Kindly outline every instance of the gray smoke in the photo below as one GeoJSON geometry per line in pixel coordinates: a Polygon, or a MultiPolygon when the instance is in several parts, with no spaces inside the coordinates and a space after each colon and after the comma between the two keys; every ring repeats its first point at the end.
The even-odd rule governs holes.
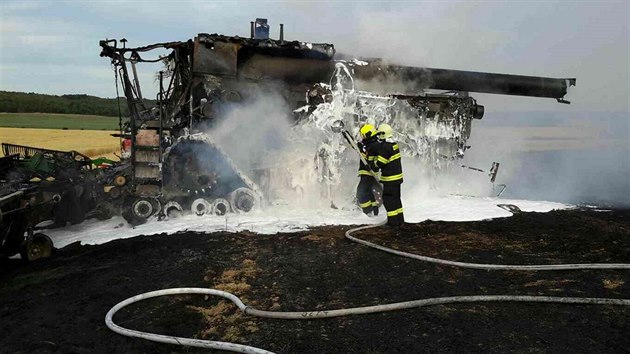
{"type": "Polygon", "coordinates": [[[502,164],[498,180],[509,185],[504,197],[559,201],[568,203],[625,207],[630,206],[630,149],[628,137],[628,115],[622,113],[600,112],[584,112],[580,114],[571,114],[547,112],[506,112],[490,114],[474,128],[470,141],[473,146],[466,158],[473,163],[479,163],[494,155],[502,164]]]}
{"type": "Polygon", "coordinates": [[[278,152],[287,149],[288,134],[292,124],[290,110],[283,98],[275,93],[267,93],[258,95],[249,99],[247,103],[231,107],[212,130],[211,128],[208,132],[226,152],[240,169],[249,170],[265,167],[266,163],[273,161],[278,152]]]}
{"type": "MultiPolygon", "coordinates": [[[[339,52],[369,58],[383,58],[394,63],[417,66],[556,77],[576,77],[578,86],[569,90],[570,105],[561,105],[550,99],[479,94],[471,93],[487,110],[482,121],[473,121],[470,148],[461,163],[488,171],[493,161],[501,162],[497,182],[509,185],[504,196],[528,199],[540,199],[576,203],[596,203],[627,205],[630,198],[630,137],[628,98],[628,41],[627,1],[604,3],[593,12],[592,3],[563,3],[561,7],[550,3],[465,3],[443,2],[393,4],[384,7],[374,4],[353,7],[351,12],[329,11],[331,18],[350,17],[348,21],[330,21],[347,26],[322,26],[314,16],[294,23],[284,17],[286,37],[319,42],[333,42],[339,52]],[[505,27],[504,20],[515,25],[505,27]]],[[[492,188],[487,174],[457,167],[447,172],[433,173],[428,166],[404,158],[405,181],[403,193],[455,193],[491,196],[492,188]]],[[[356,185],[356,157],[346,149],[343,172],[349,175],[339,185],[356,185]]],[[[302,147],[303,142],[291,145],[306,152],[297,155],[309,173],[315,170],[315,146],[302,147]]],[[[389,92],[392,85],[377,82],[357,83],[358,88],[381,93],[389,92]]],[[[308,3],[308,11],[325,12],[332,5],[308,3]]],[[[302,5],[294,5],[293,11],[304,12],[302,5]]],[[[320,132],[318,138],[326,142],[326,135],[320,132]]],[[[286,153],[288,158],[297,154],[286,153]]]]}
{"type": "MultiPolygon", "coordinates": [[[[577,77],[577,87],[571,88],[567,97],[572,105],[563,105],[548,99],[470,93],[486,108],[486,116],[480,121],[473,121],[470,149],[462,163],[488,171],[493,161],[501,162],[497,182],[509,185],[503,197],[546,200],[574,203],[630,206],[630,168],[629,61],[628,3],[621,1],[597,5],[587,2],[556,5],[548,3],[515,4],[434,2],[359,11],[357,32],[336,42],[337,51],[372,58],[379,57],[403,65],[555,77],[577,77]],[[497,23],[501,17],[515,24],[499,32],[497,23]],[[546,32],[555,34],[551,36],[539,36],[546,32]]],[[[481,195],[492,192],[486,174],[460,168],[449,176],[425,182],[443,186],[442,190],[481,195]]],[[[365,86],[378,91],[378,83],[370,82],[365,86]]],[[[382,83],[383,92],[391,85],[382,83]]],[[[406,178],[405,186],[409,187],[410,178],[406,178]]]]}

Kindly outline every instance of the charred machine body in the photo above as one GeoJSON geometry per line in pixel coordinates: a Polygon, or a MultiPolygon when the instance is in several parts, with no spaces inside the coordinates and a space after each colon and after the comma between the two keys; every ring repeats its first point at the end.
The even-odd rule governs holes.
{"type": "Polygon", "coordinates": [[[553,98],[564,104],[568,86],[575,85],[575,79],[551,78],[412,67],[389,64],[381,60],[360,60],[336,55],[333,44],[285,41],[282,24],[278,40],[269,39],[269,27],[265,19],[258,19],[251,24],[251,38],[213,34],[200,34],[188,41],[158,43],[142,47],[126,47],[126,40],[103,40],[101,56],[110,58],[122,86],[130,114],[128,126],[121,131],[122,136],[131,141],[129,162],[132,170],[120,188],[124,199],[123,215],[131,223],[141,223],[154,214],[168,214],[188,209],[197,214],[212,213],[247,212],[264,201],[265,189],[250,171],[241,171],[214,139],[202,132],[211,131],[231,107],[247,104],[262,92],[277,92],[289,108],[287,113],[297,125],[315,122],[321,129],[353,129],[366,122],[379,123],[388,122],[399,134],[398,138],[405,153],[421,158],[440,156],[450,159],[461,158],[467,148],[466,141],[470,135],[472,120],[482,118],[484,110],[468,92],[553,98]],[[146,62],[164,62],[164,69],[158,72],[159,92],[154,106],[143,97],[136,66],[146,62]],[[326,111],[339,104],[347,106],[343,114],[333,117],[326,111]],[[152,52],[168,50],[168,54],[156,57],[152,52]]]}

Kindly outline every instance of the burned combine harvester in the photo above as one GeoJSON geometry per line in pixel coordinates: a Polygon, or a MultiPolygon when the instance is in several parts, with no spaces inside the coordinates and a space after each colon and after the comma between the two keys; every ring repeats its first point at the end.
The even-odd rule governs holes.
{"type": "MultiPolygon", "coordinates": [[[[281,96],[288,107],[287,116],[292,116],[297,125],[311,125],[321,130],[352,130],[367,121],[376,124],[387,122],[400,134],[398,138],[404,153],[417,157],[444,156],[450,159],[463,157],[473,120],[482,118],[484,110],[467,92],[474,92],[554,98],[562,103],[568,87],[575,84],[575,79],[560,79],[388,65],[380,60],[361,60],[336,57],[334,45],[284,40],[282,24],[278,41],[269,38],[269,26],[264,18],[251,23],[251,38],[213,34],[199,34],[189,41],[159,43],[141,47],[126,47],[126,40],[103,40],[101,56],[111,58],[116,74],[120,78],[129,109],[130,119],[129,126],[122,134],[131,141],[130,160],[132,171],[127,181],[123,215],[130,223],[138,224],[155,214],[166,215],[188,209],[199,215],[206,213],[221,215],[229,211],[246,212],[263,202],[267,188],[259,188],[260,180],[249,180],[255,173],[240,170],[223,150],[205,132],[211,132],[230,110],[250,102],[262,93],[274,92],[281,96]],[[158,74],[159,90],[156,107],[150,107],[143,98],[136,66],[145,62],[163,62],[165,66],[158,74]],[[168,55],[148,57],[161,50],[169,51],[168,55]]],[[[260,124],[264,124],[265,116],[260,116],[260,124]]]]}

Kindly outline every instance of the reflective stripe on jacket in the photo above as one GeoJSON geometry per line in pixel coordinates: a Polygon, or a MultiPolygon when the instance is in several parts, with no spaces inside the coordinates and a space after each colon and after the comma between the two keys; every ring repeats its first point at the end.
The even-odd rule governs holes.
{"type": "Polygon", "coordinates": [[[380,144],[380,148],[374,162],[374,166],[380,168],[381,172],[380,182],[397,182],[402,183],[403,179],[403,175],[402,168],[400,151],[397,143],[384,141],[380,144]]]}
{"type": "Polygon", "coordinates": [[[361,155],[366,161],[369,165],[365,165],[360,159],[359,164],[359,168],[358,175],[373,175],[369,170],[375,171],[379,171],[374,165],[374,160],[376,159],[380,144],[376,138],[372,138],[364,139],[359,146],[361,150],[361,155]]]}

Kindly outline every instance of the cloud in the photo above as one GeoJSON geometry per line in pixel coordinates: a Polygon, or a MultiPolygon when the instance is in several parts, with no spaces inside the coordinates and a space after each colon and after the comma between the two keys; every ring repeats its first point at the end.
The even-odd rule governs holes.
{"type": "Polygon", "coordinates": [[[22,45],[43,46],[53,46],[57,45],[61,43],[68,38],[63,36],[57,35],[22,35],[24,36],[19,36],[19,40],[22,45]]]}
{"type": "Polygon", "coordinates": [[[402,64],[430,66],[448,68],[461,68],[488,61],[495,49],[510,39],[508,34],[497,31],[481,28],[471,31],[470,26],[465,17],[444,16],[440,14],[448,13],[453,4],[449,3],[436,3],[423,6],[421,12],[411,11],[399,8],[385,12],[368,10],[359,14],[359,21],[356,33],[351,34],[354,40],[350,43],[343,43],[354,52],[369,56],[390,59],[402,64]],[[463,53],[472,60],[462,61],[463,53]]]}
{"type": "Polygon", "coordinates": [[[42,0],[38,1],[16,1],[4,0],[2,6],[2,10],[4,14],[8,15],[12,15],[18,13],[29,12],[29,13],[34,11],[39,10],[47,6],[51,2],[42,0]]]}
{"type": "Polygon", "coordinates": [[[0,90],[43,93],[59,95],[66,94],[81,94],[85,93],[102,97],[115,97],[114,73],[107,64],[91,66],[87,65],[77,66],[70,63],[52,64],[47,63],[43,64],[20,64],[0,65],[0,73],[2,77],[0,90]]]}
{"type": "MultiPolygon", "coordinates": [[[[400,64],[455,69],[556,77],[578,77],[578,86],[566,97],[574,103],[570,106],[560,105],[553,100],[473,94],[490,110],[578,110],[591,109],[628,110],[628,1],[598,3],[592,2],[569,3],[563,2],[442,2],[430,1],[408,2],[260,2],[160,1],[142,2],[127,0],[111,1],[4,1],[0,13],[0,60],[3,65],[17,65],[19,72],[27,70],[23,65],[72,63],[75,67],[105,65],[106,60],[99,58],[98,39],[127,37],[132,47],[163,41],[190,39],[200,32],[249,35],[249,21],[257,17],[267,17],[272,25],[272,36],[276,36],[278,23],[285,23],[285,38],[319,42],[333,42],[339,52],[387,58],[400,64]]],[[[76,81],[76,88],[84,85],[88,78],[76,81]]],[[[31,81],[32,89],[39,89],[39,83],[31,81]]],[[[3,85],[9,84],[4,76],[3,85]]]]}
{"type": "Polygon", "coordinates": [[[196,0],[164,1],[155,1],[139,4],[138,0],[111,0],[107,1],[95,1],[79,2],[75,4],[85,10],[100,14],[105,19],[112,19],[131,21],[138,23],[150,23],[153,25],[168,26],[176,23],[180,26],[189,26],[193,23],[200,23],[209,24],[208,17],[218,13],[222,4],[215,2],[196,0]]]}
{"type": "Polygon", "coordinates": [[[65,42],[70,43],[80,41],[89,32],[88,28],[78,23],[64,21],[59,19],[54,19],[34,17],[20,17],[3,18],[1,26],[2,32],[2,36],[0,39],[0,49],[4,50],[25,49],[24,46],[45,47],[53,47],[65,42]]]}

